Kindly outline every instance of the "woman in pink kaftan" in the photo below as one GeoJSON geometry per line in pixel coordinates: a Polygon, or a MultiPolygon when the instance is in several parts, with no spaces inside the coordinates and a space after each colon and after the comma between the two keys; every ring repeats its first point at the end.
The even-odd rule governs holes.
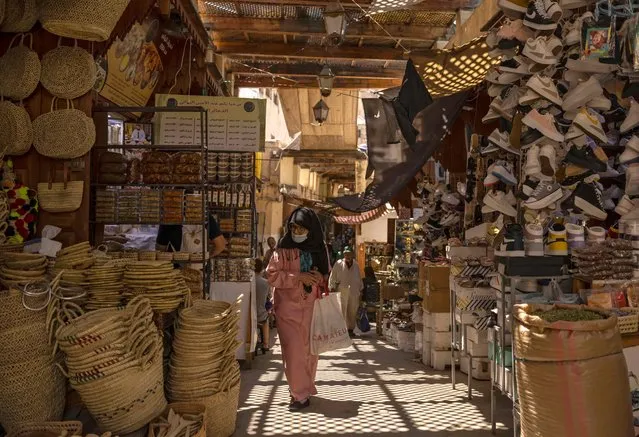
{"type": "Polygon", "coordinates": [[[318,293],[318,284],[326,280],[330,268],[321,225],[315,212],[307,208],[298,208],[292,213],[287,225],[287,232],[274,252],[267,268],[268,281],[274,288],[274,308],[277,320],[277,329],[282,347],[284,367],[291,396],[290,411],[298,411],[310,406],[310,397],[317,394],[315,379],[318,361],[318,357],[310,353],[310,332],[314,306],[318,293]]]}

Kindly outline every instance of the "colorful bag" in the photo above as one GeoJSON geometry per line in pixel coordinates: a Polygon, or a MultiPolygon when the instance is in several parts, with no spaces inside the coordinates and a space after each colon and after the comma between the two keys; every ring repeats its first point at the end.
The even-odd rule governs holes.
{"type": "Polygon", "coordinates": [[[367,314],[366,308],[362,307],[361,306],[358,310],[357,321],[357,325],[359,329],[362,333],[369,332],[371,328],[369,320],[367,314]]]}

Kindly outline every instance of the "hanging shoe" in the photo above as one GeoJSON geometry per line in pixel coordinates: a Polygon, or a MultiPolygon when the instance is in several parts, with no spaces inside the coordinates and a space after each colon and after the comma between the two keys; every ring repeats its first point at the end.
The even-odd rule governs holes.
{"type": "Polygon", "coordinates": [[[630,108],[625,119],[620,128],[620,133],[625,133],[632,130],[638,126],[639,126],[639,104],[634,99],[630,99],[630,108]]]}
{"type": "Polygon", "coordinates": [[[554,183],[542,181],[524,204],[528,208],[536,210],[543,209],[547,207],[562,198],[563,194],[561,187],[558,183],[554,183]]]}
{"type": "Polygon", "coordinates": [[[545,254],[551,256],[568,256],[568,246],[566,229],[563,224],[555,223],[549,228],[546,239],[545,250],[545,254]]]}
{"type": "Polygon", "coordinates": [[[555,30],[557,27],[557,23],[548,12],[545,0],[532,0],[529,4],[523,22],[524,24],[532,29],[541,31],[546,30],[555,30]]]}
{"type": "Polygon", "coordinates": [[[607,212],[606,212],[601,192],[595,184],[591,183],[580,183],[574,191],[575,199],[575,206],[581,210],[584,214],[602,221],[607,218],[607,212]]]}

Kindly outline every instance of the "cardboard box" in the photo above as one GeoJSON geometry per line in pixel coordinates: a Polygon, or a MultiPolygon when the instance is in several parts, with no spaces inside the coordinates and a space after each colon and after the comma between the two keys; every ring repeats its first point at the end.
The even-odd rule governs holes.
{"type": "Polygon", "coordinates": [[[406,287],[401,286],[391,285],[386,285],[381,288],[382,295],[385,300],[399,299],[404,298],[408,291],[406,287]]]}
{"type": "Polygon", "coordinates": [[[448,266],[430,265],[428,268],[428,285],[429,289],[448,289],[449,285],[450,267],[448,266]]]}
{"type": "Polygon", "coordinates": [[[470,340],[467,341],[468,353],[474,357],[488,357],[489,346],[488,343],[476,343],[470,340]]]}
{"type": "Polygon", "coordinates": [[[430,344],[432,349],[439,350],[450,350],[451,346],[451,333],[447,331],[440,332],[430,329],[428,333],[428,340],[430,344]]]}
{"type": "Polygon", "coordinates": [[[425,312],[424,315],[424,327],[434,330],[438,332],[449,332],[451,329],[451,317],[450,313],[433,313],[425,312]]]}
{"type": "Polygon", "coordinates": [[[448,289],[444,290],[436,291],[431,289],[428,294],[424,298],[423,304],[423,308],[427,311],[433,313],[450,313],[450,293],[448,289]]]}
{"type": "Polygon", "coordinates": [[[478,330],[472,326],[467,326],[466,330],[467,334],[469,340],[475,343],[482,344],[487,343],[488,341],[489,332],[493,332],[493,330],[483,331],[478,330]]]}

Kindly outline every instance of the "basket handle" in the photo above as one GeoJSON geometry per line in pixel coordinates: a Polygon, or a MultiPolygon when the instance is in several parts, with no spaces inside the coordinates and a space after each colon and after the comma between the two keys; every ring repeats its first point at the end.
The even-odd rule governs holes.
{"type": "MultiPolygon", "coordinates": [[[[57,97],[53,97],[52,99],[51,106],[51,112],[53,112],[55,110],[56,106],[55,106],[57,101],[62,99],[58,99],[57,97]]],[[[66,100],[67,106],[66,110],[67,109],[74,109],[74,105],[72,100],[68,99],[63,99],[65,100],[66,100]]]]}
{"type": "Polygon", "coordinates": [[[24,45],[24,41],[27,36],[29,36],[30,40],[29,49],[32,49],[33,42],[33,38],[32,34],[28,33],[18,33],[12,38],[8,47],[8,50],[12,48],[15,41],[19,38],[20,38],[18,46],[23,45],[24,45]]]}
{"type": "MultiPolygon", "coordinates": [[[[63,45],[63,40],[64,38],[60,36],[58,40],[58,43],[57,47],[62,47],[63,45]]],[[[77,48],[78,46],[78,40],[74,38],[73,40],[74,42],[74,47],[77,48]]]]}

